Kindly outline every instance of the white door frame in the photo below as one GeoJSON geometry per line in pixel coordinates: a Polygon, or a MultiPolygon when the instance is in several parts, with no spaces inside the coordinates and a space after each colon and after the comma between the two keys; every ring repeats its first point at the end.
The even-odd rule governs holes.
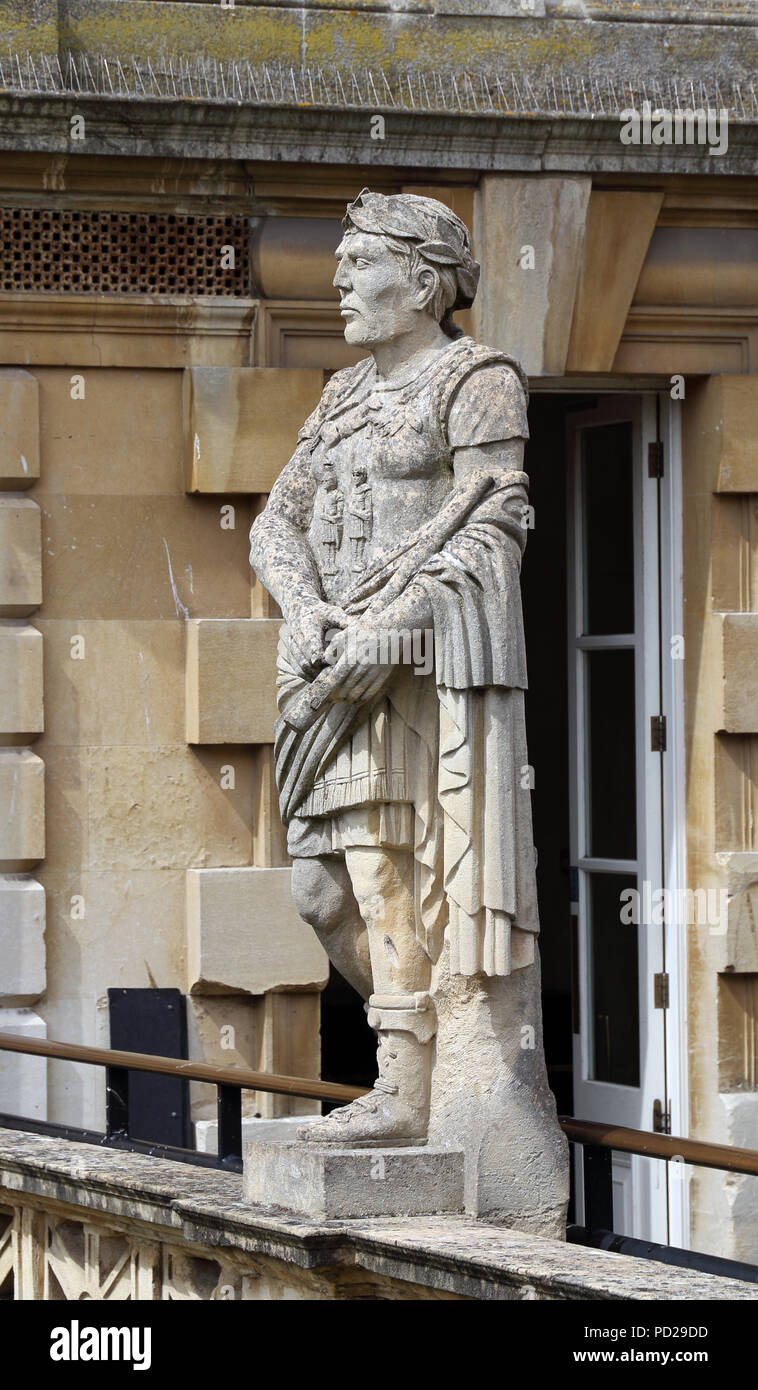
{"type": "MultiPolygon", "coordinates": [[[[652,585],[655,590],[656,609],[659,576],[662,660],[659,671],[651,660],[639,677],[643,683],[637,705],[645,710],[644,720],[637,717],[637,749],[648,792],[656,795],[657,824],[651,815],[638,838],[638,852],[646,840],[650,864],[650,840],[657,840],[656,878],[659,884],[671,890],[670,904],[684,900],[678,890],[686,888],[686,831],[683,650],[681,421],[678,403],[670,399],[670,382],[592,381],[533,383],[537,391],[620,396],[633,393],[638,404],[639,433],[636,450],[635,486],[640,490],[637,514],[648,536],[657,535],[660,490],[660,571],[652,574],[638,536],[635,540],[638,595],[648,619],[652,585]],[[667,716],[667,749],[663,755],[650,753],[648,713],[652,709],[667,716]],[[660,481],[647,477],[647,443],[658,436],[664,443],[664,471],[660,481]]],[[[667,1094],[660,1097],[670,1108],[672,1134],[688,1135],[688,1090],[686,925],[672,916],[659,931],[639,927],[652,938],[644,971],[641,953],[641,988],[652,990],[652,976],[665,965],[671,992],[667,1011],[647,1009],[653,1027],[662,1030],[658,1044],[665,1047],[667,1094]]],[[[625,1160],[639,1197],[634,1228],[626,1231],[684,1247],[689,1243],[688,1170],[683,1166],[636,1158],[625,1160]],[[661,1218],[668,1189],[667,1219],[661,1218]]],[[[574,738],[569,748],[573,784],[577,786],[574,738]]],[[[633,1127],[651,1129],[651,1115],[633,1127]]],[[[586,1042],[581,1056],[582,1074],[586,1075],[586,1042]]],[[[580,979],[587,961],[579,960],[580,979]]],[[[657,611],[651,621],[657,626],[657,611]]]]}

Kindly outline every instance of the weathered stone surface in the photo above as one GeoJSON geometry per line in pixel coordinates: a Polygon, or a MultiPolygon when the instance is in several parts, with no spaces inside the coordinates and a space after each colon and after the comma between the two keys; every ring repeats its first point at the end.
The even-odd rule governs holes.
{"type": "MultiPolygon", "coordinates": [[[[301,1132],[309,1146],[414,1148],[428,1139],[441,1150],[465,1150],[468,1211],[562,1237],[568,1191],[567,1151],[547,1085],[542,1049],[538,969],[533,965],[538,922],[530,796],[519,776],[527,761],[523,709],[526,676],[518,575],[524,540],[526,380],[510,354],[477,345],[458,330],[452,312],[472,306],[480,277],[466,224],[439,200],[420,194],[380,195],[364,189],[345,214],[336,277],[347,343],[371,352],[363,362],[334,376],[300,432],[297,448],[251,531],[251,562],[284,614],[278,657],[279,722],[275,740],[276,778],[293,861],[292,888],[299,911],[323,940],[336,967],[368,1001],[368,1024],[378,1033],[378,1077],[374,1089],[301,1132]],[[411,634],[435,636],[435,673],[413,649],[411,634]],[[524,1028],[531,1037],[532,1062],[518,1057],[524,1028]],[[438,995],[445,1025],[436,1042],[438,995]],[[405,256],[387,238],[403,238],[405,256]]],[[[543,370],[563,371],[589,187],[587,181],[486,181],[479,195],[489,299],[500,293],[498,333],[505,335],[504,307],[509,293],[523,312],[514,341],[543,370]],[[507,276],[529,220],[543,238],[535,300],[507,276]]],[[[328,1210],[328,1170],[319,1167],[317,1209],[328,1210]]],[[[361,1169],[346,1167],[339,1181],[362,1185],[361,1169]]],[[[283,1201],[298,1199],[286,1182],[271,1178],[283,1201]]]]}
{"type": "Polygon", "coordinates": [[[188,492],[249,494],[269,491],[294,447],[291,421],[308,415],[317,403],[323,384],[323,372],[313,369],[258,368],[192,368],[185,373],[184,420],[185,486],[188,492]]]}
{"type": "MultiPolygon", "coordinates": [[[[77,361],[84,379],[84,400],[72,391],[72,372],[55,366],[35,367],[34,382],[39,387],[43,468],[34,497],[72,495],[93,501],[95,496],[136,498],[182,496],[182,455],[181,422],[183,373],[179,370],[131,370],[122,366],[101,370],[86,370],[87,362],[77,361]]],[[[76,341],[75,320],[79,302],[88,309],[88,334],[101,352],[106,330],[92,332],[99,313],[109,301],[114,313],[119,303],[118,297],[80,300],[65,294],[67,319],[58,326],[60,340],[76,341]]],[[[158,313],[158,302],[149,307],[131,305],[131,319],[122,313],[118,326],[125,332],[150,331],[150,311],[158,313]]],[[[152,322],[154,340],[171,342],[173,335],[154,318],[152,322]]],[[[169,365],[160,360],[149,364],[153,368],[169,365]]]]}
{"type": "Polygon", "coordinates": [[[28,615],[42,602],[41,533],[41,512],[36,503],[27,498],[0,495],[0,617],[14,617],[28,615]]]}
{"type": "Polygon", "coordinates": [[[328,976],[328,960],[312,929],[298,916],[291,899],[289,868],[252,868],[189,870],[187,877],[187,920],[189,989],[194,992],[262,994],[269,989],[322,988],[328,976]]]}
{"type": "Polygon", "coordinates": [[[44,993],[46,976],[45,965],[45,891],[40,883],[26,877],[5,874],[0,876],[0,1003],[7,1001],[19,1006],[32,1003],[44,993]]]}
{"type": "Polygon", "coordinates": [[[746,852],[728,853],[721,851],[716,855],[721,875],[719,890],[725,910],[721,921],[709,924],[707,929],[712,942],[717,948],[719,957],[715,964],[719,972],[743,972],[749,974],[758,973],[758,854],[746,852]]]}
{"type": "Polygon", "coordinates": [[[20,619],[0,620],[0,743],[13,744],[24,742],[30,737],[42,732],[44,725],[43,694],[43,637],[39,630],[20,619]]]}
{"type": "Polygon", "coordinates": [[[88,758],[87,827],[90,863],[105,868],[172,868],[218,864],[246,865],[251,860],[252,772],[250,753],[236,746],[196,750],[172,746],[151,749],[111,747],[89,749],[88,758]]]}
{"type": "Polygon", "coordinates": [[[487,174],[480,182],[476,195],[474,233],[486,291],[474,306],[474,332],[485,342],[514,354],[529,376],[562,375],[566,368],[574,307],[581,267],[590,189],[590,179],[550,177],[535,178],[487,174]]]}
{"type": "MultiPolygon", "coordinates": [[[[257,1069],[276,1074],[317,1078],[321,1076],[321,1040],[320,1036],[321,1006],[320,994],[311,988],[305,991],[268,991],[260,1001],[261,1017],[257,1069]]],[[[254,1112],[267,1119],[292,1115],[311,1116],[318,1103],[306,1098],[279,1095],[269,1092],[254,1092],[254,1112]]]]}
{"type": "Polygon", "coordinates": [[[246,1144],[244,1154],[244,1196],[249,1202],[328,1220],[362,1217],[461,1212],[463,1208],[463,1154],[446,1149],[423,1148],[357,1149],[321,1148],[316,1144],[263,1141],[246,1144]]]}
{"type": "Polygon", "coordinates": [[[44,640],[46,657],[45,702],[48,733],[52,744],[70,749],[97,746],[163,747],[185,743],[183,698],[186,623],[176,620],[137,621],[85,620],[73,618],[34,619],[44,640]]]}
{"type": "Polygon", "coordinates": [[[280,623],[272,619],[200,619],[187,624],[186,665],[186,738],[189,743],[205,744],[220,743],[272,743],[274,723],[277,715],[275,692],[276,653],[280,623]]]}
{"type": "Polygon", "coordinates": [[[39,478],[39,394],[37,382],[30,372],[3,367],[0,371],[0,489],[22,489],[30,486],[39,478]]]}
{"type": "MultiPolygon", "coordinates": [[[[568,372],[607,372],[611,370],[663,198],[662,192],[595,190],[591,192],[588,206],[582,265],[575,299],[566,366],[568,372]]],[[[647,302],[658,303],[657,298],[647,302]]]]}
{"type": "Polygon", "coordinates": [[[228,504],[221,499],[187,497],[181,494],[146,497],[129,495],[126,484],[123,496],[74,493],[66,497],[65,508],[51,494],[39,494],[43,513],[43,569],[45,576],[45,619],[119,619],[132,621],[185,620],[211,611],[218,617],[249,617],[250,590],[246,535],[250,522],[249,500],[239,498],[228,504]],[[233,506],[233,515],[223,508],[233,506]]]}
{"type": "MultiPolygon", "coordinates": [[[[242,1297],[251,1299],[294,1298],[330,1300],[350,1298],[350,1280],[384,1299],[447,1296],[491,1301],[550,1300],[624,1300],[641,1302],[758,1299],[757,1285],[541,1238],[452,1215],[322,1221],[244,1204],[241,1176],[200,1169],[155,1158],[6,1130],[0,1133],[0,1202],[13,1205],[19,1194],[27,1193],[40,1212],[63,1200],[80,1210],[82,1223],[107,1229],[110,1217],[123,1229],[124,1218],[147,1240],[207,1246],[214,1260],[233,1254],[249,1275],[242,1297]]],[[[27,1247],[43,1259],[44,1243],[27,1247]]]]}
{"type": "Polygon", "coordinates": [[[758,733],[758,613],[731,613],[723,615],[723,728],[729,732],[743,734],[758,733]]]}
{"type": "MultiPolygon", "coordinates": [[[[250,1144],[292,1142],[296,1141],[298,1128],[321,1117],[320,1113],[310,1116],[306,1114],[268,1118],[243,1117],[242,1126],[243,1146],[250,1144]]],[[[195,1123],[195,1143],[198,1151],[216,1153],[218,1142],[218,1124],[216,1120],[202,1120],[195,1123]]]]}
{"type": "Polygon", "coordinates": [[[0,821],[0,873],[24,872],[45,857],[45,766],[42,760],[28,749],[0,748],[0,805],[5,809],[0,821]]]}
{"type": "Polygon", "coordinates": [[[471,1215],[555,1239],[563,1238],[569,1193],[567,1141],[557,1125],[555,1101],[547,1083],[542,1038],[539,961],[502,979],[452,977],[444,953],[433,990],[438,1022],[428,1142],[459,1147],[466,1153],[465,1210],[471,1215]]]}
{"type": "Polygon", "coordinates": [[[739,375],[725,375],[708,382],[708,389],[717,393],[720,417],[714,444],[718,452],[719,469],[717,486],[719,492],[733,492],[752,493],[758,492],[758,464],[754,443],[758,428],[758,381],[755,376],[739,375]]]}
{"type": "MultiPolygon", "coordinates": [[[[10,1115],[17,1115],[32,1119],[47,1119],[47,1060],[42,1057],[0,1050],[0,1111],[10,1115]]],[[[47,1035],[46,1024],[41,1017],[28,1008],[9,1007],[0,1009],[0,1031],[32,1039],[44,1039],[47,1035]]]]}

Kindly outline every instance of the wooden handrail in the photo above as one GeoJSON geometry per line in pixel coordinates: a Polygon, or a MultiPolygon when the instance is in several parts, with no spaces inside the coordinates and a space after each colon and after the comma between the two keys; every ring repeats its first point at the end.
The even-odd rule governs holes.
{"type": "Polygon", "coordinates": [[[758,1175],[758,1151],[738,1148],[708,1142],[652,1133],[606,1123],[578,1120],[571,1117],[560,1117],[559,1123],[570,1140],[639,1155],[670,1160],[679,1160],[694,1165],[754,1175],[758,1175]]]}
{"type": "MultiPolygon", "coordinates": [[[[338,1103],[347,1103],[366,1093],[367,1088],[296,1077],[139,1053],[66,1043],[53,1040],[26,1038],[0,1031],[0,1050],[115,1068],[148,1072],[215,1084],[338,1103]]],[[[694,1165],[758,1176],[758,1151],[642,1131],[606,1123],[585,1121],[569,1117],[559,1117],[559,1123],[570,1141],[666,1160],[678,1160],[694,1165]]]]}
{"type": "Polygon", "coordinates": [[[331,1102],[349,1102],[366,1093],[366,1087],[357,1087],[306,1078],[284,1076],[237,1067],[223,1067],[211,1064],[139,1053],[66,1043],[52,1040],[26,1038],[0,1031],[0,1050],[40,1056],[56,1059],[159,1074],[222,1085],[232,1085],[244,1088],[331,1102]]]}

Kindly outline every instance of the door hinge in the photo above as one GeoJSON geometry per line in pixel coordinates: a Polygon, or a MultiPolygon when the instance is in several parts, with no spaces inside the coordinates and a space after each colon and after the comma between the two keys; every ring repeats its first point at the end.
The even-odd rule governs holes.
{"type": "Polygon", "coordinates": [[[651,730],[651,751],[656,752],[662,752],[666,751],[667,741],[667,723],[665,714],[651,716],[650,724],[651,730]]]}
{"type": "Polygon", "coordinates": [[[669,1008],[670,996],[670,978],[667,972],[654,973],[654,1007],[664,1009],[669,1008]]]}
{"type": "Polygon", "coordinates": [[[648,445],[648,473],[650,478],[662,478],[664,474],[664,446],[662,440],[651,441],[648,445]]]}
{"type": "Polygon", "coordinates": [[[653,1103],[653,1132],[667,1135],[671,1134],[671,1113],[670,1106],[664,1109],[659,1099],[655,1099],[653,1103]]]}

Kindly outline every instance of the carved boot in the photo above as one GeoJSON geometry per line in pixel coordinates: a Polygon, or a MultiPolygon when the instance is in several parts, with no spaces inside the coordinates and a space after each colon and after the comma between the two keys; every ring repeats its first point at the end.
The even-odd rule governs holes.
{"type": "Polygon", "coordinates": [[[312,1144],[333,1144],[348,1148],[368,1146],[412,1146],[426,1143],[431,1083],[431,1041],[436,1030],[436,1015],[428,992],[418,992],[411,995],[388,996],[372,995],[369,1001],[368,1022],[378,1033],[378,1077],[369,1093],[298,1131],[298,1137],[312,1144]]]}

